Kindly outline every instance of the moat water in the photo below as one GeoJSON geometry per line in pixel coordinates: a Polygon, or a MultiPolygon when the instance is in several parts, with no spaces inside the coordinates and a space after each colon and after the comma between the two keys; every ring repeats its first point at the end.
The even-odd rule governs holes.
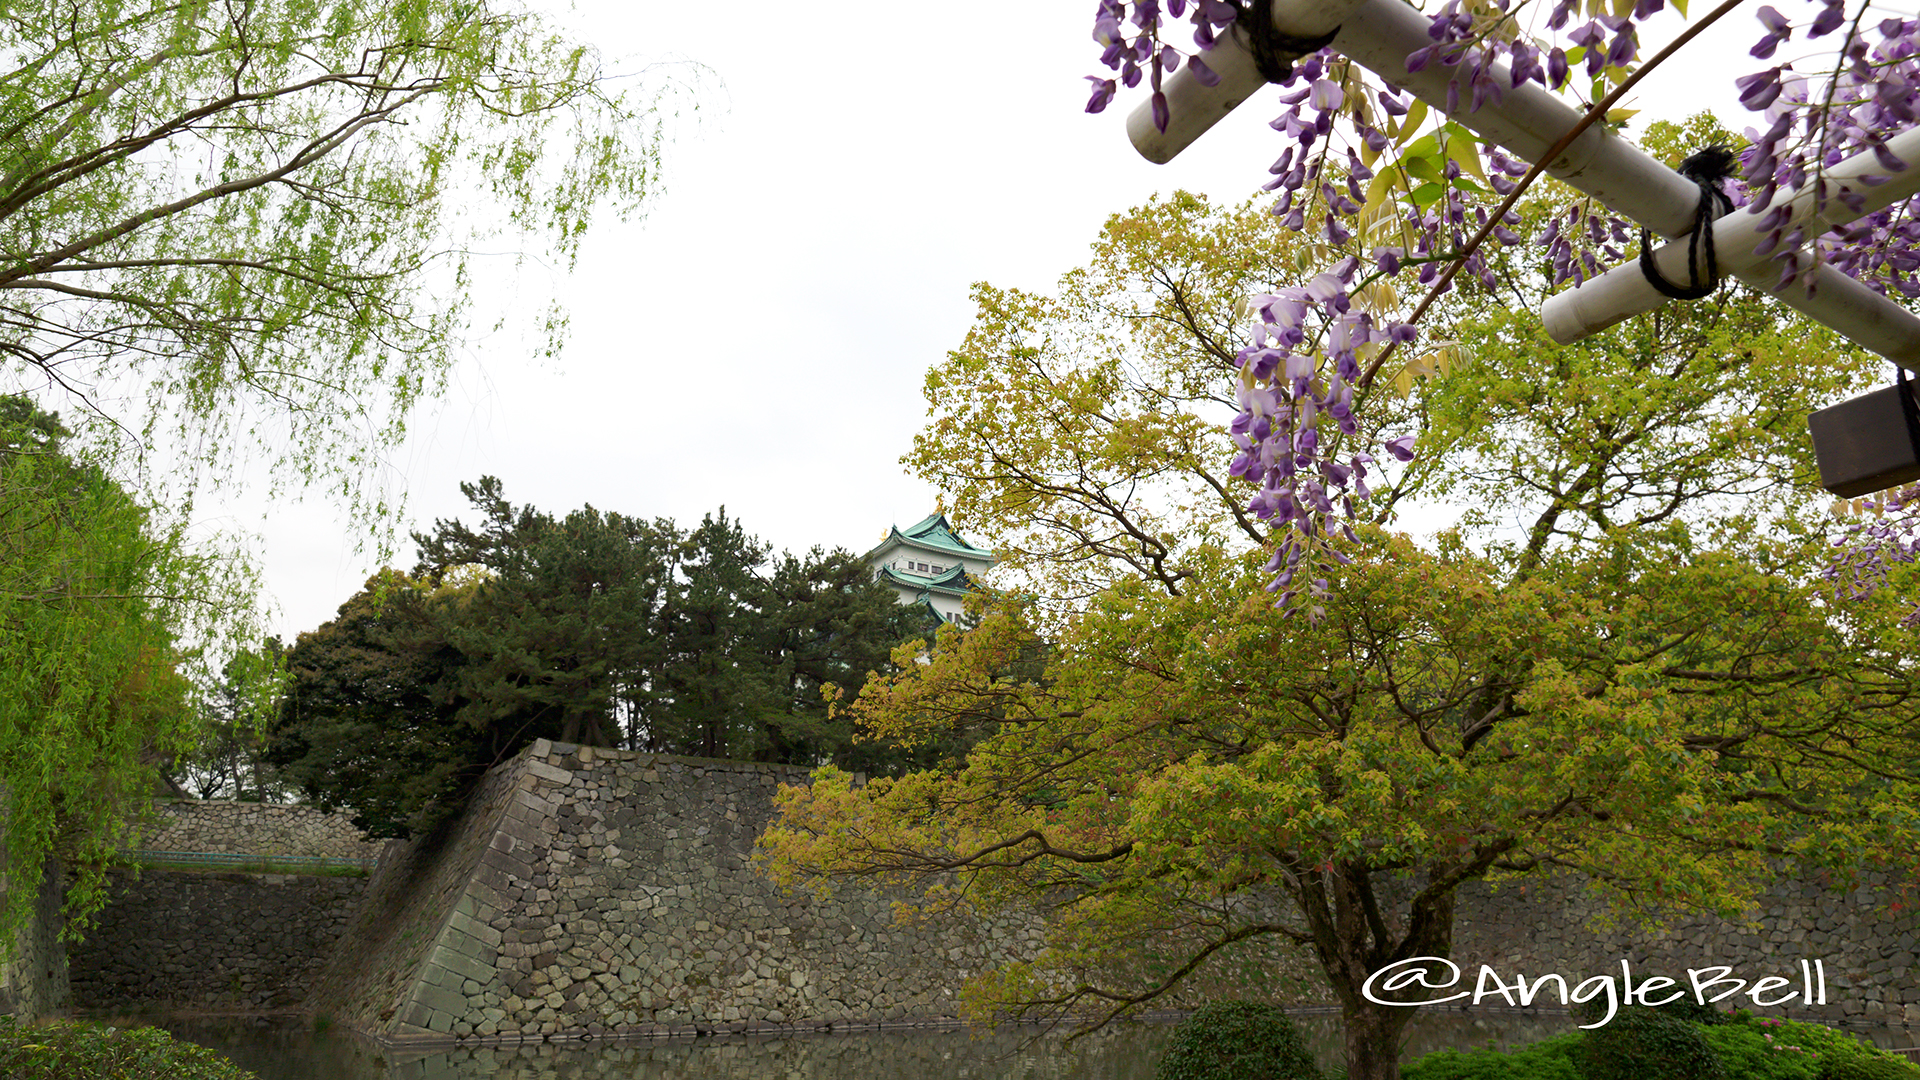
{"type": "MultiPolygon", "coordinates": [[[[263,1080],[793,1080],[1150,1080],[1172,1024],[1148,1022],[1118,1025],[1073,1041],[1041,1029],[1004,1027],[994,1032],[925,1029],[861,1033],[551,1044],[424,1050],[383,1047],[338,1031],[315,1032],[307,1022],[241,1021],[167,1022],[173,1034],[216,1049],[263,1080]]],[[[1575,1021],[1564,1014],[1497,1011],[1465,1012],[1432,1010],[1417,1016],[1408,1031],[1403,1062],[1437,1049],[1524,1044],[1572,1029],[1575,1021]]],[[[1342,1057],[1338,1019],[1330,1014],[1295,1017],[1323,1066],[1334,1066],[1342,1057]]],[[[1912,1033],[1864,1030],[1854,1034],[1886,1047],[1911,1045],[1912,1033]]]]}

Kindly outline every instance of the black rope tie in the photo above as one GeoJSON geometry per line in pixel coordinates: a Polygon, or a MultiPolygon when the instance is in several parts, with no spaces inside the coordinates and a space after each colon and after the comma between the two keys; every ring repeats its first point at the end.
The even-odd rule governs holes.
{"type": "Polygon", "coordinates": [[[1683,160],[1677,171],[1699,187],[1700,195],[1688,246],[1689,285],[1681,287],[1665,278],[1654,261],[1649,230],[1642,226],[1639,264],[1644,277],[1659,292],[1672,299],[1697,300],[1709,296],[1719,287],[1719,277],[1712,226],[1714,219],[1731,211],[1731,201],[1720,188],[1720,181],[1732,174],[1734,155],[1723,145],[1711,145],[1683,160]],[[1701,281],[1699,253],[1704,236],[1706,280],[1701,281]]]}
{"type": "Polygon", "coordinates": [[[1920,405],[1916,405],[1914,389],[1915,384],[1910,382],[1908,371],[1904,366],[1896,365],[1898,394],[1909,439],[1916,461],[1920,461],[1920,405]]]}
{"type": "Polygon", "coordinates": [[[1236,16],[1233,25],[1244,30],[1258,70],[1268,83],[1284,83],[1291,78],[1293,60],[1317,51],[1331,43],[1341,27],[1314,38],[1299,37],[1282,32],[1275,27],[1271,12],[1272,0],[1231,0],[1236,16]]]}

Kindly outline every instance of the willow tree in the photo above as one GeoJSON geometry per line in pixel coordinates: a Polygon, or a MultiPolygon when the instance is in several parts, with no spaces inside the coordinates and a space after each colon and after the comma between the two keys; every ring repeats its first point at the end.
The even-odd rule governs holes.
{"type": "Polygon", "coordinates": [[[190,547],[183,523],[143,506],[101,468],[68,454],[59,420],[18,397],[0,398],[0,818],[5,840],[5,903],[0,909],[0,956],[10,948],[50,858],[74,870],[65,905],[69,927],[77,931],[105,903],[104,870],[130,843],[160,781],[162,763],[196,749],[202,725],[191,704],[190,681],[206,652],[230,647],[258,633],[247,617],[253,584],[244,565],[215,550],[190,547]]]}
{"type": "MultiPolygon", "coordinates": [[[[371,497],[365,475],[380,449],[401,438],[410,409],[440,387],[466,322],[473,239],[485,234],[567,265],[601,206],[632,212],[652,186],[663,131],[641,82],[622,90],[591,47],[559,37],[534,10],[508,0],[271,0],[240,4],[190,0],[20,0],[0,12],[0,352],[15,389],[60,389],[109,408],[121,426],[165,441],[217,472],[249,445],[280,465],[279,479],[323,483],[350,502],[371,497]],[[136,412],[111,398],[124,393],[147,404],[136,412]],[[485,209],[461,206],[470,191],[485,209]]],[[[557,350],[561,315],[549,311],[541,347],[557,350]]]]}
{"type": "Polygon", "coordinates": [[[1909,864],[1920,834],[1920,715],[1907,630],[1892,605],[1833,612],[1808,568],[1820,547],[1802,387],[1848,388],[1870,361],[1741,293],[1558,349],[1521,316],[1547,282],[1544,268],[1519,257],[1490,263],[1490,283],[1460,292],[1429,328],[1462,348],[1388,372],[1406,392],[1378,414],[1382,441],[1423,432],[1418,464],[1366,477],[1375,518],[1461,499],[1473,512],[1425,547],[1364,522],[1342,541],[1342,562],[1312,577],[1271,559],[1216,478],[1263,437],[1228,421],[1248,382],[1218,355],[1246,356],[1257,332],[1234,322],[1236,290],[1261,267],[1215,275],[1244,219],[1178,198],[1114,220],[1091,266],[1068,277],[1057,297],[985,304],[968,342],[929,377],[934,416],[920,468],[946,482],[971,530],[1007,544],[1047,607],[1009,600],[971,632],[951,631],[870,683],[852,708],[863,728],[902,741],[974,739],[963,759],[862,787],[831,771],[781,795],[781,815],[762,843],[788,882],[866,878],[928,887],[927,904],[1037,905],[1048,914],[1049,943],[1037,957],[974,981],[969,993],[983,1015],[1111,1017],[1153,1002],[1265,940],[1297,943],[1343,1009],[1350,1076],[1394,1079],[1399,1033],[1413,1011],[1367,998],[1366,982],[1397,961],[1450,954],[1457,892],[1465,882],[1573,871],[1624,914],[1652,918],[1684,908],[1737,914],[1769,882],[1769,858],[1845,875],[1870,862],[1909,864]],[[1283,610],[1257,584],[1278,574],[1302,601],[1283,610]]]}

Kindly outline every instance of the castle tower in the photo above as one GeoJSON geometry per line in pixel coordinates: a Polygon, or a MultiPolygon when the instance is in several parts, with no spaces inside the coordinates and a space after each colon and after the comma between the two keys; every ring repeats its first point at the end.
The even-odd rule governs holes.
{"type": "Polygon", "coordinates": [[[905,529],[891,527],[882,542],[864,556],[877,578],[893,586],[905,605],[924,604],[943,621],[951,621],[964,610],[964,597],[978,587],[973,576],[984,572],[996,562],[994,552],[970,545],[954,531],[942,513],[935,513],[905,529]]]}

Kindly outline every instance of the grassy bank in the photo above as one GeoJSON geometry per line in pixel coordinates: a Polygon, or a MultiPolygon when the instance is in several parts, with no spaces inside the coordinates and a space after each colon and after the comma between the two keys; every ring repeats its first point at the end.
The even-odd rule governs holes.
{"type": "Polygon", "coordinates": [[[0,1076],[10,1080],[255,1080],[254,1075],[239,1068],[215,1052],[194,1044],[177,1041],[166,1032],[154,1027],[125,1027],[82,1021],[57,1021],[23,1026],[10,1017],[0,1016],[0,1076]]]}

